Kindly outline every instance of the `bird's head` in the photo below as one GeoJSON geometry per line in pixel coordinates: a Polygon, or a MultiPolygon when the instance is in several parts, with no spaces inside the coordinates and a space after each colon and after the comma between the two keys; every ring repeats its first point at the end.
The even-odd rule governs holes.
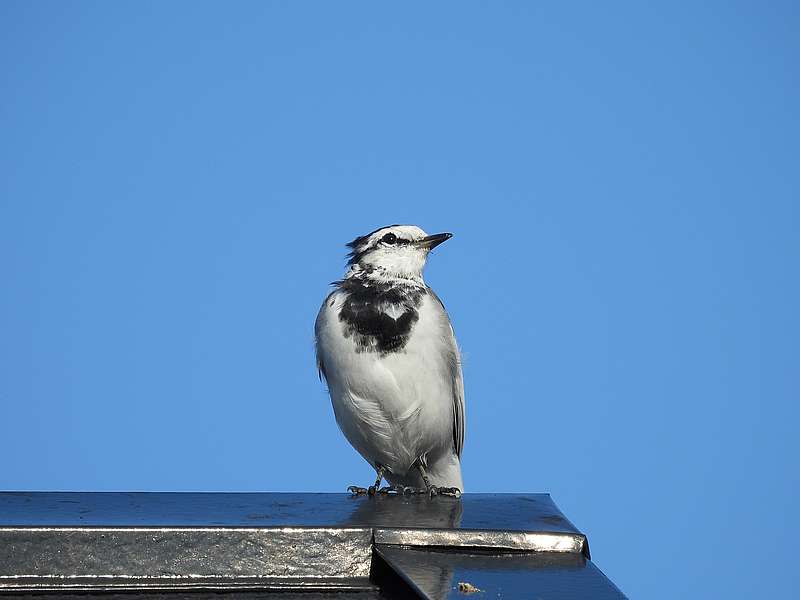
{"type": "Polygon", "coordinates": [[[452,233],[444,233],[429,235],[420,228],[412,225],[390,225],[357,238],[347,245],[351,250],[348,263],[354,270],[376,271],[381,276],[420,279],[428,255],[433,248],[452,237],[452,233]]]}

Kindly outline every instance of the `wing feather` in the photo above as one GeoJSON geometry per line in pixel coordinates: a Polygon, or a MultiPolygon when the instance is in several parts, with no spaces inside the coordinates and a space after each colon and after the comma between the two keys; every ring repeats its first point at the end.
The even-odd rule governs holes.
{"type": "Polygon", "coordinates": [[[449,336],[448,343],[451,352],[448,358],[449,375],[451,380],[453,404],[453,438],[456,455],[460,458],[462,453],[465,435],[465,406],[463,377],[460,354],[457,344],[453,328],[445,307],[441,300],[432,289],[428,288],[429,293],[440,305],[449,328],[449,336]]]}
{"type": "Polygon", "coordinates": [[[320,349],[319,344],[321,328],[323,327],[323,321],[326,316],[326,304],[329,307],[333,306],[334,296],[338,290],[334,290],[328,294],[323,302],[316,319],[314,328],[315,340],[315,348],[316,364],[320,381],[328,381],[328,377],[320,349]]]}

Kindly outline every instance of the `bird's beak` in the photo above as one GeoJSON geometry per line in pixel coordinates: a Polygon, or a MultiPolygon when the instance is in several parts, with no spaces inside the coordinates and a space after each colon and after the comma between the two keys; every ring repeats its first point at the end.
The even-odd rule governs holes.
{"type": "Polygon", "coordinates": [[[414,242],[418,246],[430,250],[454,236],[452,233],[440,233],[438,234],[431,235],[414,242]]]}

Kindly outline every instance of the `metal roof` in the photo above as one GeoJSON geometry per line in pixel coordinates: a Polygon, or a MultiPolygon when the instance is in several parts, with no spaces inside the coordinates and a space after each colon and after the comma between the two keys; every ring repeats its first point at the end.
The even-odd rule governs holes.
{"type": "Polygon", "coordinates": [[[219,590],[241,594],[247,591],[296,593],[306,599],[334,592],[356,595],[360,598],[404,596],[428,599],[463,598],[474,593],[506,598],[624,598],[620,591],[591,563],[586,537],[563,516],[547,494],[466,494],[460,499],[420,496],[351,496],[347,494],[227,493],[128,493],[0,492],[0,593],[7,595],[36,592],[79,592],[160,591],[219,590]]]}

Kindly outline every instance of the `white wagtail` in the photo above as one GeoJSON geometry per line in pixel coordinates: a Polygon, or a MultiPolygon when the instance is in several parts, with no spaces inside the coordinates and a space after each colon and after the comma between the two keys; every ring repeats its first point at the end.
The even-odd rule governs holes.
{"type": "Polygon", "coordinates": [[[377,477],[374,485],[367,489],[355,486],[348,488],[355,493],[424,493],[460,496],[463,486],[460,464],[465,428],[464,392],[460,356],[451,324],[442,302],[424,282],[422,274],[428,255],[433,248],[452,237],[449,232],[428,236],[419,226],[391,225],[357,238],[348,244],[350,250],[347,273],[323,303],[315,324],[317,362],[320,374],[327,382],[337,423],[350,443],[376,469],[377,477]],[[379,488],[384,477],[392,486],[379,488]]]}

